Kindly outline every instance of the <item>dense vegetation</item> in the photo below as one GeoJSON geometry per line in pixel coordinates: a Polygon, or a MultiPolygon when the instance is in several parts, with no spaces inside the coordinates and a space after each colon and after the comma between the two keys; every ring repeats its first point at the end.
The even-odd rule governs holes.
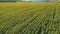
{"type": "Polygon", "coordinates": [[[52,3],[48,3],[44,2],[46,3],[42,2],[43,3],[37,2],[38,3],[34,2],[35,3],[29,2],[19,2],[21,3],[18,2],[16,3],[0,3],[0,34],[60,34],[60,7],[59,9],[60,5],[60,3],[58,4],[52,3]]]}

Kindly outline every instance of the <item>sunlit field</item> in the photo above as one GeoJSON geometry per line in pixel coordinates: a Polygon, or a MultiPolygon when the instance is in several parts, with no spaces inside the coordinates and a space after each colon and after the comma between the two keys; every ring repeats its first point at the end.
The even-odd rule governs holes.
{"type": "Polygon", "coordinates": [[[58,4],[51,2],[0,2],[0,34],[60,34],[60,3],[56,3],[58,4]]]}

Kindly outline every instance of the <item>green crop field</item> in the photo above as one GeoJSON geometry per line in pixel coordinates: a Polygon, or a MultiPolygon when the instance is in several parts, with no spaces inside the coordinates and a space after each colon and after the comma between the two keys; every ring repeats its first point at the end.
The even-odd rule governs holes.
{"type": "Polygon", "coordinates": [[[0,34],[60,34],[60,3],[54,4],[56,3],[48,2],[19,2],[13,3],[15,2],[9,3],[11,2],[6,2],[4,3],[0,2],[0,34]]]}

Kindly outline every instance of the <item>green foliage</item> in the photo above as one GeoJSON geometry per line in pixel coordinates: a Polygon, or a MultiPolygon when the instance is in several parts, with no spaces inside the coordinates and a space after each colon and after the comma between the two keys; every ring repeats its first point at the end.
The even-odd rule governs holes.
{"type": "Polygon", "coordinates": [[[46,6],[45,3],[26,3],[22,4],[24,3],[20,4],[19,2],[20,5],[17,4],[16,6],[16,4],[11,6],[7,5],[9,6],[5,5],[7,6],[0,6],[0,34],[60,34],[60,8],[58,7],[60,7],[59,3],[56,7],[54,3],[46,3],[46,6]],[[53,17],[54,17],[54,18],[53,19],[53,17]]]}

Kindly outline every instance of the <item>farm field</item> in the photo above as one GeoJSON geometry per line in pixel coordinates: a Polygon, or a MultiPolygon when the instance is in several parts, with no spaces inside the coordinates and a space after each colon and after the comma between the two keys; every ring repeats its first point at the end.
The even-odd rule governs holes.
{"type": "Polygon", "coordinates": [[[11,2],[7,3],[9,2],[5,3],[0,2],[0,34],[60,34],[60,3],[56,4],[52,2],[23,2],[9,3],[11,2]]]}

